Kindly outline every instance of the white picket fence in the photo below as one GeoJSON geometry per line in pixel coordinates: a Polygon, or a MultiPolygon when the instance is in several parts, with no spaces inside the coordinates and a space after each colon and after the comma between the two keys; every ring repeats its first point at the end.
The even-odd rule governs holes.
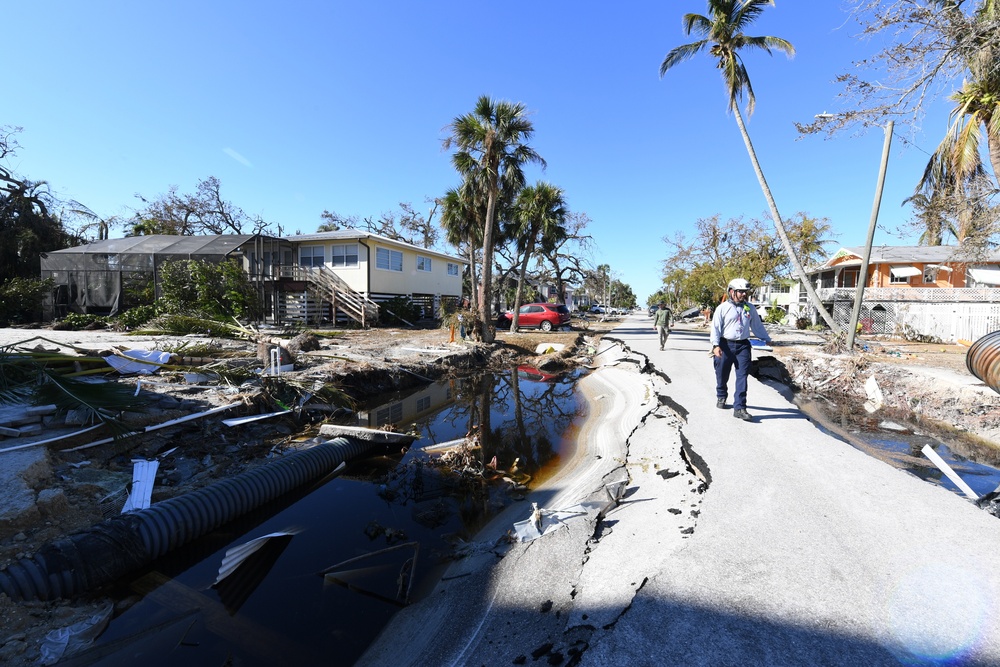
{"type": "Polygon", "coordinates": [[[991,332],[1000,330],[1000,303],[895,303],[896,311],[895,334],[909,338],[914,334],[925,336],[944,342],[955,343],[958,339],[974,341],[991,332]]]}

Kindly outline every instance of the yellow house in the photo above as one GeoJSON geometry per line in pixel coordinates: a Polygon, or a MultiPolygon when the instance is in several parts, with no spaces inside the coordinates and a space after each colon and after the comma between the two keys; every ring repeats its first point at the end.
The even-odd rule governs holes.
{"type": "MultiPolygon", "coordinates": [[[[318,269],[335,274],[345,286],[368,301],[382,303],[394,297],[407,297],[423,310],[425,315],[432,316],[441,304],[458,302],[462,296],[463,275],[468,262],[460,258],[375,234],[354,229],[297,235],[281,239],[291,245],[291,261],[299,269],[318,269]]],[[[297,286],[288,284],[283,290],[294,293],[297,286]]]]}

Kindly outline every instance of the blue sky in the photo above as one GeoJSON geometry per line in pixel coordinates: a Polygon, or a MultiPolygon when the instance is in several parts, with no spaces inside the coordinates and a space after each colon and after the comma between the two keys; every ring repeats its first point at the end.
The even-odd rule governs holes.
{"type": "MultiPolygon", "coordinates": [[[[548,0],[514,0],[489,7],[455,0],[343,2],[135,2],[38,0],[32,3],[4,3],[5,49],[9,61],[0,124],[22,126],[20,153],[6,164],[23,176],[48,181],[57,195],[80,201],[101,216],[128,215],[138,193],[152,198],[173,186],[190,193],[201,178],[219,177],[224,198],[290,232],[314,232],[325,208],[346,216],[376,216],[409,201],[420,211],[459,180],[442,145],[450,120],[471,110],[479,95],[524,103],[536,130],[532,144],[547,162],[547,170],[529,169],[529,183],[542,178],[564,189],[571,209],[589,215],[595,264],[607,262],[642,302],[659,287],[664,236],[686,231],[702,216],[763,216],[766,207],[716,71],[707,56],[681,64],[660,81],[657,68],[669,49],[692,40],[681,33],[681,15],[706,10],[703,0],[612,2],[548,0]]],[[[748,126],[783,217],[802,211],[831,220],[838,245],[863,245],[871,210],[883,140],[881,132],[798,139],[793,122],[809,122],[816,113],[837,110],[835,77],[874,46],[857,40],[857,30],[839,0],[780,0],[761,17],[751,34],[781,36],[795,44],[797,56],[749,54],[746,61],[757,96],[757,109],[748,126]]],[[[948,120],[944,104],[928,113],[922,132],[897,124],[896,133],[912,139],[913,146],[894,141],[876,243],[915,243],[915,238],[892,235],[911,215],[900,203],[911,193],[948,120]]]]}

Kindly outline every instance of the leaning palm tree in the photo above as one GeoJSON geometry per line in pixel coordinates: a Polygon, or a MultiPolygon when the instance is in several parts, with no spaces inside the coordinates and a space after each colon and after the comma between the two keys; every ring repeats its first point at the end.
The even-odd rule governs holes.
{"type": "Polygon", "coordinates": [[[444,143],[445,149],[457,148],[451,159],[457,170],[467,181],[472,179],[481,184],[486,200],[486,213],[483,222],[483,259],[482,274],[483,296],[480,302],[482,341],[493,342],[491,304],[493,255],[496,240],[495,225],[498,206],[502,201],[505,194],[520,190],[524,183],[523,165],[534,161],[544,166],[546,162],[526,143],[535,131],[522,104],[494,100],[486,96],[480,96],[472,112],[455,118],[450,125],[451,135],[444,143]]]}
{"type": "Polygon", "coordinates": [[[950,114],[948,131],[929,160],[914,196],[907,200],[920,205],[917,195],[930,196],[933,201],[946,201],[956,217],[955,236],[960,242],[988,237],[990,233],[988,218],[989,201],[997,192],[996,185],[1000,184],[1000,61],[1000,53],[994,37],[1000,23],[1000,0],[981,0],[975,11],[966,16],[960,3],[952,0],[934,0],[939,9],[949,14],[954,33],[955,49],[960,48],[965,57],[966,75],[961,88],[949,98],[957,104],[950,114]],[[980,148],[985,143],[993,174],[990,178],[980,148]]]}
{"type": "Polygon", "coordinates": [[[696,34],[702,36],[701,40],[674,48],[666,55],[659,69],[661,78],[673,67],[707,49],[722,74],[729,98],[728,110],[733,112],[772,216],[779,238],[800,282],[805,288],[813,305],[833,331],[839,330],[819,298],[812,283],[798,259],[789,239],[772,194],[763,174],[738,104],[745,92],[747,112],[751,116],[755,106],[755,97],[748,74],[740,54],[743,49],[760,49],[770,54],[773,48],[794,56],[794,46],[784,39],[771,36],[747,36],[743,31],[757,19],[767,6],[774,6],[773,0],[707,0],[708,16],[687,13],[682,19],[686,35],[696,34]]]}
{"type": "MultiPolygon", "coordinates": [[[[968,77],[963,81],[962,88],[950,97],[957,104],[951,115],[951,122],[948,133],[939,150],[945,150],[955,172],[960,178],[979,169],[982,163],[979,147],[985,140],[995,183],[1000,184],[1000,52],[993,37],[1000,23],[1000,0],[981,0],[981,4],[967,19],[962,15],[960,35],[968,51],[966,62],[968,77]]],[[[948,8],[957,14],[962,11],[958,5],[948,8]]]]}
{"type": "Polygon", "coordinates": [[[535,185],[524,188],[519,194],[513,216],[512,233],[522,254],[513,308],[511,331],[517,331],[524,282],[528,264],[534,252],[536,244],[548,250],[567,236],[565,226],[567,211],[563,189],[539,180],[535,185]]]}

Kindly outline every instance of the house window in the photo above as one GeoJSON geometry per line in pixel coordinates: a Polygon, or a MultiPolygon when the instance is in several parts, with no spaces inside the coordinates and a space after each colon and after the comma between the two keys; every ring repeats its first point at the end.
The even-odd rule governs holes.
{"type": "Polygon", "coordinates": [[[403,258],[402,252],[383,248],[376,248],[376,267],[379,269],[402,272],[403,258]]]}
{"type": "Polygon", "coordinates": [[[938,271],[939,266],[933,265],[925,265],[923,271],[922,282],[926,284],[934,283],[937,281],[938,271]]]}
{"type": "Polygon", "coordinates": [[[922,271],[911,265],[892,265],[890,268],[890,277],[889,284],[909,284],[912,277],[921,275],[922,271]]]}
{"type": "Polygon", "coordinates": [[[847,288],[855,288],[857,285],[859,274],[859,269],[845,269],[842,274],[842,287],[847,288]]]}
{"type": "Polygon", "coordinates": [[[356,268],[359,264],[358,244],[344,244],[342,245],[335,245],[331,246],[331,265],[336,268],[343,268],[345,267],[356,268]]]}
{"type": "Polygon", "coordinates": [[[306,266],[318,267],[323,265],[325,256],[324,251],[324,246],[302,246],[299,250],[299,265],[306,266]]]}
{"type": "Polygon", "coordinates": [[[417,270],[419,271],[430,272],[432,269],[432,262],[431,258],[426,257],[418,255],[416,262],[417,270]]]}
{"type": "Polygon", "coordinates": [[[375,426],[382,426],[386,424],[402,422],[403,414],[403,404],[400,402],[396,402],[387,407],[383,407],[377,410],[376,415],[376,422],[375,426]]]}
{"type": "Polygon", "coordinates": [[[416,408],[418,412],[423,412],[429,410],[431,407],[431,398],[428,396],[417,399],[416,408]]]}
{"type": "Polygon", "coordinates": [[[966,283],[968,287],[975,288],[994,288],[1000,286],[1000,267],[994,265],[989,266],[974,266],[967,269],[966,283]]]}
{"type": "Polygon", "coordinates": [[[460,273],[459,269],[459,265],[454,263],[447,263],[447,274],[450,276],[458,276],[460,273]]]}
{"type": "Polygon", "coordinates": [[[778,294],[786,294],[790,292],[790,285],[784,284],[775,284],[771,286],[771,293],[778,294]]]}

